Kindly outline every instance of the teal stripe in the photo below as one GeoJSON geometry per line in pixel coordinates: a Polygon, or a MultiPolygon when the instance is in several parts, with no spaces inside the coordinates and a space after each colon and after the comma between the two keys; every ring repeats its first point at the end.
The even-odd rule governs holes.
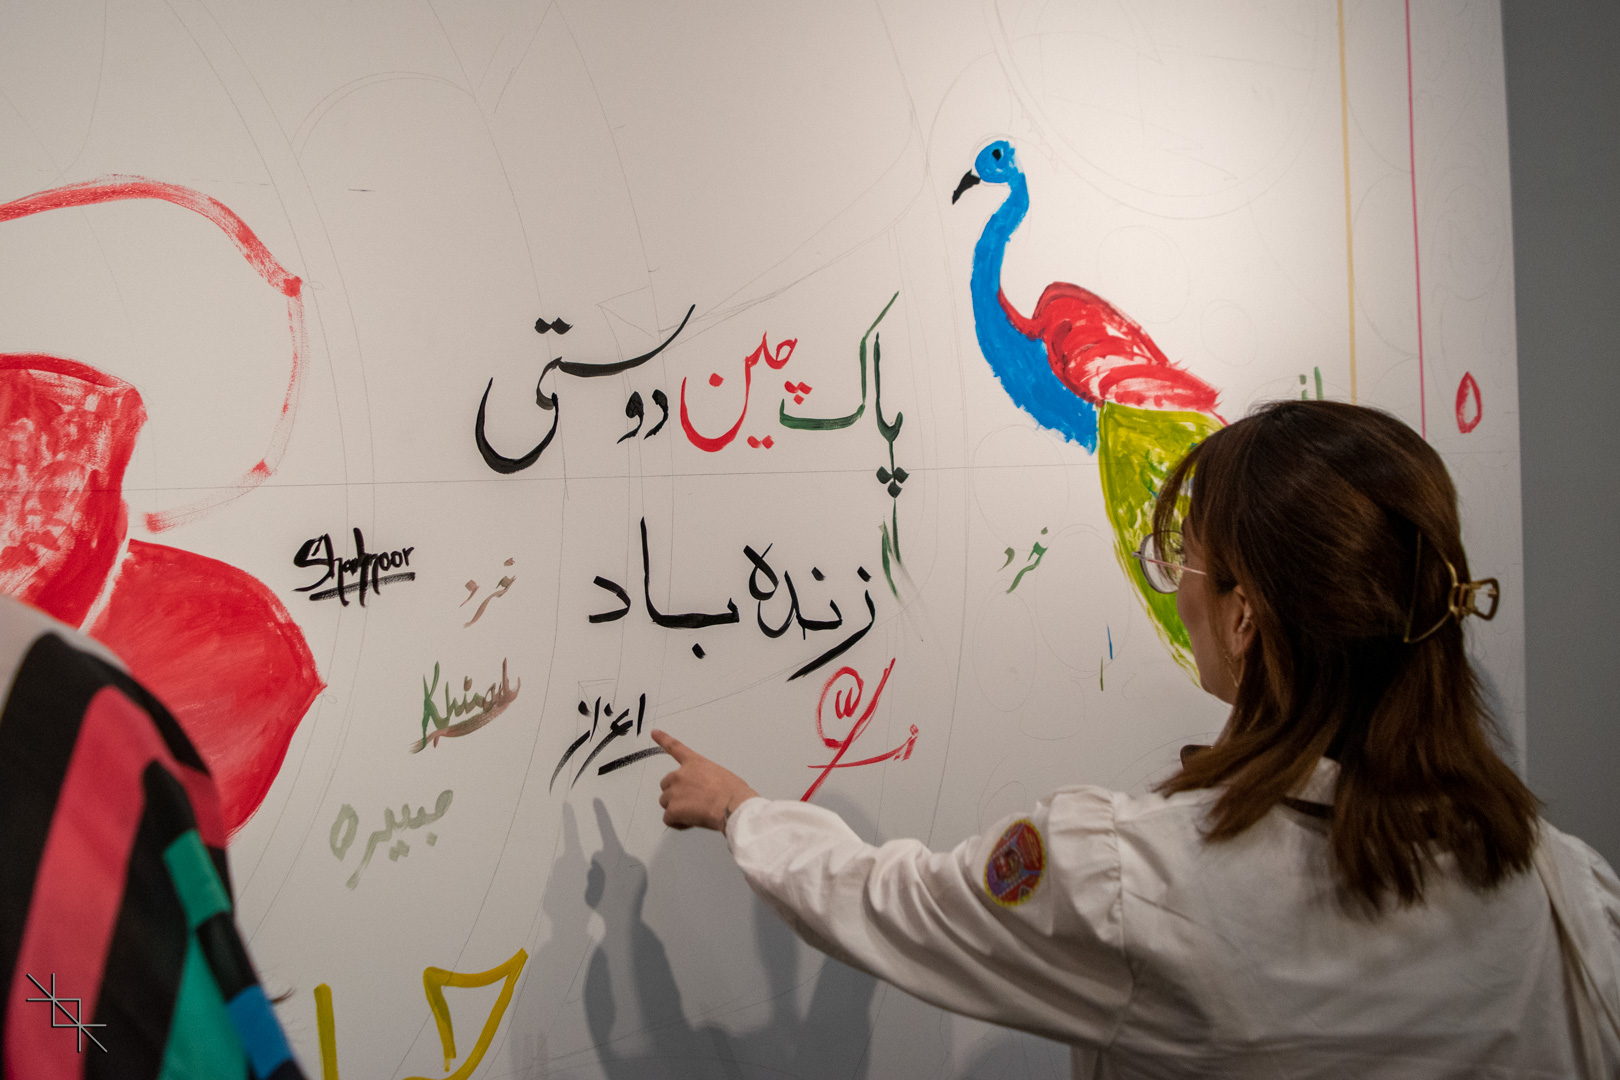
{"type": "Polygon", "coordinates": [[[189,929],[193,931],[203,922],[217,914],[231,912],[231,903],[212,862],[196,830],[192,829],[180,835],[164,850],[163,857],[186,914],[189,929]]]}
{"type": "Polygon", "coordinates": [[[248,1063],[231,1018],[197,941],[193,938],[188,945],[180,987],[158,1080],[245,1080],[248,1074],[248,1063]]]}

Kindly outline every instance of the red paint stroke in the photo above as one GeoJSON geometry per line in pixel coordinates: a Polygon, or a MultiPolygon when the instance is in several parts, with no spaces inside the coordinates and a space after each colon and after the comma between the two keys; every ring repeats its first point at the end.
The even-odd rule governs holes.
{"type": "Polygon", "coordinates": [[[911,725],[909,738],[900,746],[888,752],[858,761],[843,762],[842,758],[852,745],[866,731],[897,659],[892,658],[885,670],[866,709],[852,725],[847,735],[841,740],[827,736],[822,718],[828,694],[833,693],[835,716],[841,720],[853,717],[860,704],[864,691],[864,682],[856,670],[847,666],[840,668],[825,683],[818,702],[816,717],[816,732],[827,747],[836,750],[828,764],[809,767],[820,770],[820,774],[801,797],[801,801],[808,801],[835,768],[845,768],[873,764],[888,760],[904,760],[910,757],[918,735],[917,726],[911,725]],[[854,686],[848,690],[834,691],[835,684],[846,675],[854,680],[854,686]]]}
{"type": "Polygon", "coordinates": [[[106,606],[88,632],[120,655],[134,676],[170,708],[204,760],[218,785],[226,830],[234,835],[260,805],[281,765],[297,725],[324,686],[303,635],[279,600],[259,580],[228,564],[170,547],[131,539],[106,606]]]}
{"type": "Polygon", "coordinates": [[[1069,389],[1084,399],[1099,405],[1108,402],[1139,408],[1194,411],[1216,416],[1217,390],[1171,361],[1136,322],[1090,291],[1070,283],[1055,282],[1047,286],[1030,317],[1021,316],[1002,292],[997,294],[1012,325],[1027,338],[1043,340],[1053,372],[1069,389]]]}
{"type": "Polygon", "coordinates": [[[1409,163],[1411,180],[1416,296],[1418,363],[1420,400],[1420,432],[1426,440],[1426,382],[1424,364],[1422,298],[1416,171],[1415,166],[1415,113],[1411,35],[1410,0],[1405,1],[1405,22],[1409,123],[1409,163]]]}
{"type": "MultiPolygon", "coordinates": [[[[221,793],[219,843],[258,808],[284,757],[293,732],[322,686],[304,636],[273,594],[254,578],[227,564],[168,547],[133,540],[119,563],[129,521],[121,484],[146,414],[139,393],[131,385],[77,361],[37,354],[0,355],[0,468],[12,494],[0,510],[0,589],[81,628],[102,595],[106,604],[87,631],[119,652],[134,674],[168,704],[206,761],[221,793]]],[[[236,497],[272,474],[289,440],[306,342],[300,280],[281,267],[241,219],[217,200],[187,188],[127,176],[44,191],[0,206],[0,223],[42,212],[129,199],[160,199],[196,212],[224,231],[259,276],[286,298],[293,349],[292,372],[268,453],[246,473],[238,489],[186,506],[144,516],[148,529],[163,530],[236,497]]]]}
{"type": "Polygon", "coordinates": [[[292,366],[288,384],[267,453],[243,475],[235,487],[183,506],[144,514],[144,524],[153,532],[162,532],[240,496],[274,473],[287,447],[297,402],[303,358],[307,351],[301,280],[284,269],[242,219],[220,201],[194,189],[133,176],[111,176],[46,190],[0,205],[0,223],[51,210],[80,207],[125,200],[154,199],[168,202],[203,216],[224,232],[258,275],[286,298],[289,332],[292,342],[292,366]]]}
{"type": "Polygon", "coordinates": [[[1459,432],[1465,434],[1472,432],[1479,424],[1483,416],[1483,406],[1481,393],[1477,382],[1470,372],[1465,372],[1458,386],[1455,401],[1455,414],[1459,432]]]}
{"type": "Polygon", "coordinates": [[[785,339],[779,342],[774,353],[769,349],[767,335],[762,335],[761,343],[755,354],[763,357],[768,367],[774,370],[780,370],[790,359],[796,347],[797,339],[785,339]]]}
{"type": "MultiPolygon", "coordinates": [[[[733,426],[720,436],[712,437],[701,435],[690,421],[686,399],[686,378],[682,379],[680,399],[680,418],[683,429],[692,445],[707,452],[718,452],[734,440],[743,424],[749,404],[752,371],[762,358],[771,369],[780,369],[789,361],[796,346],[796,339],[785,339],[779,342],[774,351],[769,348],[768,335],[762,335],[761,344],[744,360],[744,396],[742,410],[733,426]]],[[[709,380],[711,386],[719,386],[724,380],[716,373],[712,373],[709,380]]],[[[750,438],[750,445],[759,445],[750,438]]]]}
{"type": "Polygon", "coordinates": [[[0,354],[0,469],[8,495],[0,505],[0,589],[76,627],[83,621],[109,575],[127,531],[127,513],[121,491],[124,474],[146,414],[138,392],[130,385],[75,361],[38,354],[0,354]]]}

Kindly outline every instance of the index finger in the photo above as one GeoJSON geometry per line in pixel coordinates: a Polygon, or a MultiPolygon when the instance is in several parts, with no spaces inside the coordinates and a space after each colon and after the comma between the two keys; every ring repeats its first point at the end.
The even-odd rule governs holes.
{"type": "Polygon", "coordinates": [[[678,764],[683,765],[697,754],[677,739],[661,729],[652,729],[651,734],[652,740],[674,758],[678,764]]]}

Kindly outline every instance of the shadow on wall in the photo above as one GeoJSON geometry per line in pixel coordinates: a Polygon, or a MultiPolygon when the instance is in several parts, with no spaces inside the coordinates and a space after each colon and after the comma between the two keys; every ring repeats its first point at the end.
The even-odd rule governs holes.
{"type": "MultiPolygon", "coordinates": [[[[801,948],[792,932],[731,872],[740,897],[688,914],[682,921],[709,922],[746,907],[753,920],[752,952],[765,970],[769,1001],[741,1004],[736,1012],[765,1020],[741,1033],[689,1019],[667,949],[647,921],[649,881],[655,875],[666,904],[684,897],[708,903],[716,880],[731,862],[717,837],[682,837],[679,849],[666,845],[654,859],[656,871],[625,851],[604,803],[593,803],[603,845],[586,863],[572,807],[564,807],[562,843],[541,904],[553,931],[537,952],[513,1012],[513,1064],[522,1076],[571,1075],[579,1059],[564,1050],[563,1060],[546,1060],[561,1047],[548,1047],[543,1030],[580,994],[594,1054],[607,1080],[739,1080],[796,1078],[864,1080],[876,980],[833,960],[820,959],[807,1006],[801,1007],[801,948]],[[593,910],[606,924],[599,945],[588,946],[588,924],[593,910]]],[[[870,827],[841,807],[857,832],[870,836],[870,827]]],[[[736,954],[747,952],[750,942],[736,941],[736,954]]]]}
{"type": "Polygon", "coordinates": [[[527,1078],[548,1076],[547,1062],[551,1055],[548,1040],[549,1030],[576,984],[587,945],[590,910],[583,901],[586,892],[588,869],[579,834],[579,827],[572,805],[563,805],[560,849],[552,865],[540,906],[551,930],[544,944],[534,949],[519,991],[512,1004],[509,1034],[511,1071],[502,1073],[492,1069],[492,1075],[527,1078]]]}
{"type": "Polygon", "coordinates": [[[801,1014],[797,1001],[799,948],[792,932],[750,892],[756,955],[766,971],[770,994],[769,1017],[763,1026],[739,1035],[712,1024],[692,1024],[686,1016],[665,947],[643,918],[648,889],[647,865],[625,853],[601,801],[594,804],[604,845],[590,865],[584,900],[605,920],[606,932],[589,959],[584,981],[584,1010],[603,1072],[611,1080],[694,1080],[714,1078],[846,1077],[859,1080],[867,1075],[864,1060],[871,1029],[870,1008],[876,981],[832,960],[823,961],[807,1008],[801,1014]],[[633,1023],[620,1023],[620,1006],[633,1000],[633,1023]]]}

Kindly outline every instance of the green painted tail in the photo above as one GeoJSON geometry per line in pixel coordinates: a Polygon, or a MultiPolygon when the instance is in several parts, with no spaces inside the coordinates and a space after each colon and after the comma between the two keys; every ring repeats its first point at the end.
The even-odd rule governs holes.
{"type": "Polygon", "coordinates": [[[1173,656],[1190,673],[1197,675],[1187,632],[1177,613],[1174,595],[1158,593],[1148,585],[1138,561],[1130,556],[1151,531],[1154,506],[1161,485],[1190,448],[1222,426],[1216,419],[1201,413],[1145,410],[1107,403],[1101,409],[1098,459],[1103,495],[1116,540],[1116,556],[1173,656]]]}

